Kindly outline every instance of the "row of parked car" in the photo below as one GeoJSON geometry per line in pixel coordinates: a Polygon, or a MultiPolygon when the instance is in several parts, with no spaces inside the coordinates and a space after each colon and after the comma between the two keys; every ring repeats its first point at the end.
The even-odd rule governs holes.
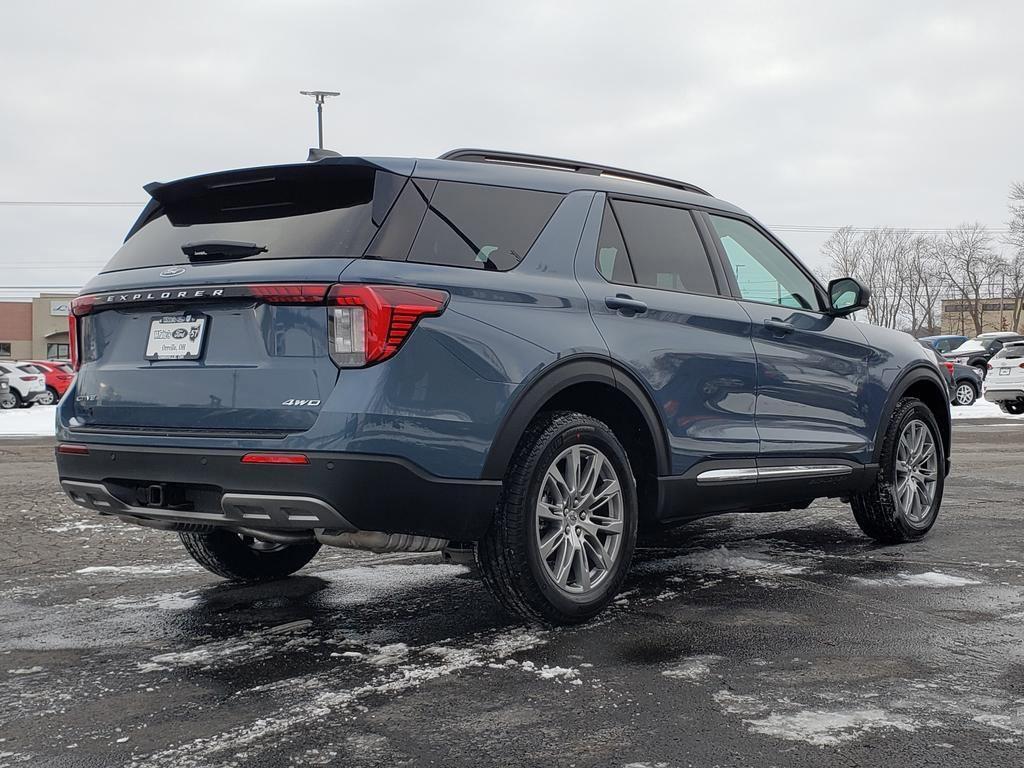
{"type": "Polygon", "coordinates": [[[57,402],[71,384],[74,374],[73,367],[66,361],[55,360],[43,361],[31,360],[27,361],[0,361],[0,408],[5,410],[21,407],[30,407],[36,404],[51,405],[57,402]]]}
{"type": "Polygon", "coordinates": [[[947,370],[952,404],[964,406],[971,405],[983,393],[986,400],[997,403],[1004,412],[1015,415],[1024,413],[1024,335],[1011,332],[987,332],[972,338],[952,335],[924,337],[918,341],[936,352],[937,361],[947,370]]]}

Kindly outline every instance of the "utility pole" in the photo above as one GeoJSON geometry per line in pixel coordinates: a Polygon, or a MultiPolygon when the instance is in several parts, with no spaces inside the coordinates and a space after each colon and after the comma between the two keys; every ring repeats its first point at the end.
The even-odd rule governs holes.
{"type": "Polygon", "coordinates": [[[318,137],[318,147],[323,150],[323,133],[322,108],[326,98],[339,96],[341,92],[336,92],[317,90],[319,91],[308,91],[302,90],[299,94],[313,97],[315,101],[317,113],[318,137]]]}

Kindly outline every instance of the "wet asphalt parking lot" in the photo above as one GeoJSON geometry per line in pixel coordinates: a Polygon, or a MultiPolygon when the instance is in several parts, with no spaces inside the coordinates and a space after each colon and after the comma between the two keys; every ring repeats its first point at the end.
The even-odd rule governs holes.
{"type": "Polygon", "coordinates": [[[438,556],[379,556],[325,548],[309,567],[290,580],[252,587],[226,585],[192,563],[174,536],[108,520],[72,506],[56,488],[51,439],[0,440],[0,520],[4,541],[0,563],[0,766],[198,767],[203,766],[759,766],[1020,766],[1024,760],[1024,541],[1021,498],[1024,422],[956,421],[953,466],[939,523],[925,542],[901,547],[879,547],[860,535],[847,506],[825,501],[801,512],[712,518],[640,547],[622,598],[598,620],[573,630],[523,626],[502,616],[467,567],[440,564],[438,556]]]}

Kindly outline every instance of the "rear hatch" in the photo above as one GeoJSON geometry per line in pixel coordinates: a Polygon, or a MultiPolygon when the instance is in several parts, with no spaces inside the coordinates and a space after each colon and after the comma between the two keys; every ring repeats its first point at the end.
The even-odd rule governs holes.
{"type": "Polygon", "coordinates": [[[985,383],[988,389],[1007,389],[1024,390],[1024,345],[1013,344],[1007,346],[990,360],[985,383]]]}
{"type": "Polygon", "coordinates": [[[377,161],[349,158],[316,163],[232,171],[147,186],[152,198],[121,248],[75,302],[72,333],[81,360],[71,407],[71,427],[80,430],[272,435],[309,429],[340,375],[328,352],[326,292],[350,263],[364,254],[411,172],[412,161],[377,161]]]}

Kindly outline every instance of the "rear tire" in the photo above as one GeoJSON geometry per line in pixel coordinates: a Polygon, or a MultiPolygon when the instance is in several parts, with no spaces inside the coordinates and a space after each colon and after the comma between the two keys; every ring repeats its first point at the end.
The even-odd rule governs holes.
{"type": "Polygon", "coordinates": [[[1005,413],[1012,415],[1019,415],[1024,414],[1024,402],[1016,401],[1003,401],[999,403],[1000,409],[1005,413]]]}
{"type": "Polygon", "coordinates": [[[308,564],[321,548],[319,542],[312,542],[296,544],[274,544],[245,537],[226,529],[220,529],[207,533],[178,533],[185,548],[195,561],[213,574],[232,581],[255,582],[279,579],[290,575],[308,564]]]}
{"type": "Polygon", "coordinates": [[[59,396],[54,388],[48,386],[45,392],[36,399],[35,403],[41,405],[53,405],[59,400],[59,396]]]}
{"type": "Polygon", "coordinates": [[[20,398],[17,392],[11,390],[0,397],[0,409],[7,410],[13,409],[18,407],[21,405],[20,398]]]}
{"type": "Polygon", "coordinates": [[[873,485],[866,492],[851,496],[851,504],[856,521],[865,534],[882,543],[901,543],[922,539],[934,525],[941,504],[945,474],[945,454],[941,437],[934,415],[922,401],[909,397],[901,400],[891,417],[883,442],[878,475],[873,485]]]}
{"type": "Polygon", "coordinates": [[[962,381],[957,384],[953,405],[962,406],[972,406],[977,399],[978,393],[974,385],[967,381],[962,381]]]}
{"type": "Polygon", "coordinates": [[[637,498],[634,476],[626,452],[610,427],[595,418],[572,412],[554,412],[541,414],[526,431],[508,468],[502,492],[490,529],[477,546],[477,560],[483,580],[505,610],[524,618],[558,624],[579,624],[599,614],[616,596],[628,569],[636,542],[637,498]]]}

